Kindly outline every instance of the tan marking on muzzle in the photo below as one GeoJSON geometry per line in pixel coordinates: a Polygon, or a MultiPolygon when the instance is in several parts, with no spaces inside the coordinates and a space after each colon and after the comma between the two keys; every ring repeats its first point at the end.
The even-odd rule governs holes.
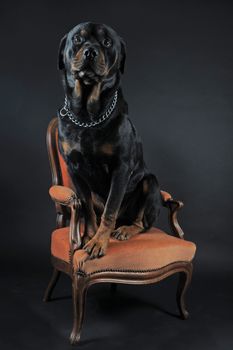
{"type": "Polygon", "coordinates": [[[84,48],[82,47],[76,54],[74,59],[72,63],[71,62],[71,66],[72,70],[76,70],[78,67],[76,66],[81,64],[80,63],[82,64],[83,58],[83,52],[84,48]]]}
{"type": "Polygon", "coordinates": [[[105,76],[107,76],[111,70],[115,65],[117,61],[118,57],[118,54],[116,54],[115,59],[113,63],[107,71],[106,70],[105,76]]]}
{"type": "Polygon", "coordinates": [[[106,65],[105,58],[104,54],[102,50],[99,50],[99,53],[98,58],[96,63],[96,67],[98,71],[97,70],[97,74],[104,75],[106,74],[107,69],[106,65]]]}

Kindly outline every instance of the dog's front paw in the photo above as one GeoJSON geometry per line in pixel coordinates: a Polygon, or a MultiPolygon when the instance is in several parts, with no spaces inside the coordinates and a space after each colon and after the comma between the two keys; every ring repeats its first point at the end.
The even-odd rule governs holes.
{"type": "Polygon", "coordinates": [[[91,224],[87,224],[87,226],[86,226],[84,234],[82,238],[82,245],[83,249],[84,247],[95,235],[98,229],[97,225],[96,224],[92,225],[91,224]]]}
{"type": "Polygon", "coordinates": [[[98,237],[94,236],[91,240],[86,243],[83,249],[89,254],[91,259],[97,258],[102,256],[105,255],[107,248],[109,239],[104,237],[98,237]]]}
{"type": "Polygon", "coordinates": [[[121,240],[127,240],[139,233],[142,232],[143,229],[144,228],[134,224],[133,225],[127,226],[121,226],[117,228],[117,229],[112,232],[111,236],[116,239],[121,240]]]}

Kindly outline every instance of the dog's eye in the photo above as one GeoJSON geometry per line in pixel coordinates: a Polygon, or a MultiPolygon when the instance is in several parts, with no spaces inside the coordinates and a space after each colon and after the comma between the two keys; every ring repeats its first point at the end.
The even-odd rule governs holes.
{"type": "Polygon", "coordinates": [[[103,45],[108,48],[112,46],[112,42],[111,39],[107,38],[106,37],[103,41],[103,45]]]}
{"type": "Polygon", "coordinates": [[[75,44],[80,45],[84,40],[80,35],[75,35],[73,38],[74,45],[75,44]]]}

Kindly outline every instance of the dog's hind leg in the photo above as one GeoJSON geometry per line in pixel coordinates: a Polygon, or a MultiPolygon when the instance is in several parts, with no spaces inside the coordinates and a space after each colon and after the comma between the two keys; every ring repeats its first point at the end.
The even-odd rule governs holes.
{"type": "Polygon", "coordinates": [[[150,179],[151,183],[150,187],[148,191],[143,218],[143,223],[145,230],[147,230],[151,228],[154,223],[156,223],[159,216],[160,210],[161,209],[163,205],[163,201],[159,186],[156,177],[152,174],[150,174],[150,179]]]}
{"type": "Polygon", "coordinates": [[[161,205],[161,196],[159,186],[156,177],[152,174],[146,174],[143,178],[139,183],[132,196],[130,200],[133,202],[132,205],[128,205],[124,214],[124,217],[128,217],[132,218],[132,223],[118,227],[112,234],[113,237],[119,240],[126,240],[141,232],[147,230],[151,227],[158,217],[161,205]]]}

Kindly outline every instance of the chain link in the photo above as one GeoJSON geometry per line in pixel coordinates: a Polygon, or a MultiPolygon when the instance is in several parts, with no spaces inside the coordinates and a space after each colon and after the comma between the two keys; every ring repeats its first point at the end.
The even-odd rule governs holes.
{"type": "Polygon", "coordinates": [[[60,109],[60,112],[59,112],[62,119],[66,116],[76,125],[82,127],[87,128],[95,126],[101,123],[107,119],[110,116],[114,109],[116,105],[118,97],[118,91],[116,91],[112,102],[110,106],[107,110],[98,120],[87,123],[81,122],[77,120],[70,109],[69,110],[67,96],[65,96],[64,106],[60,109]]]}

